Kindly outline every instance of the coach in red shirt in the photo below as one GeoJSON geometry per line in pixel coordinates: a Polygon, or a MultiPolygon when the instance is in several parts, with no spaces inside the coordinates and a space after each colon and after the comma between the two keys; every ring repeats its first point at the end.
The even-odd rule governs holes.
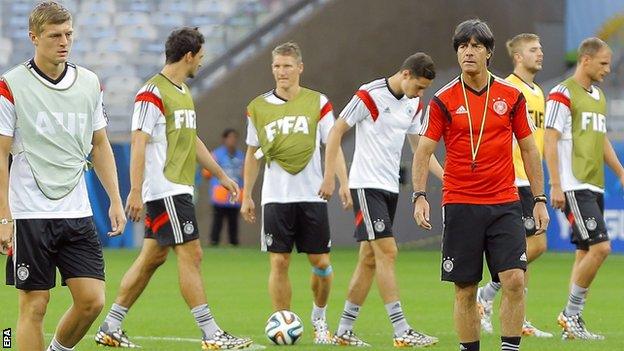
{"type": "Polygon", "coordinates": [[[430,230],[428,201],[425,194],[428,162],[442,136],[446,150],[443,185],[443,223],[442,280],[454,282],[456,289],[454,319],[462,350],[479,350],[480,323],[476,302],[477,285],[482,278],[483,257],[484,252],[493,281],[501,281],[503,291],[501,310],[501,350],[518,351],[524,313],[524,272],[526,268],[526,243],[518,192],[514,184],[515,175],[512,159],[512,144],[514,136],[519,144],[536,205],[534,211],[538,233],[543,232],[549,222],[543,190],[543,174],[540,159],[532,134],[533,124],[527,113],[525,98],[517,88],[490,73],[487,68],[494,48],[494,36],[485,22],[475,19],[458,24],[452,41],[462,73],[439,90],[431,100],[420,132],[422,136],[413,162],[414,216],[419,226],[430,230]]]}

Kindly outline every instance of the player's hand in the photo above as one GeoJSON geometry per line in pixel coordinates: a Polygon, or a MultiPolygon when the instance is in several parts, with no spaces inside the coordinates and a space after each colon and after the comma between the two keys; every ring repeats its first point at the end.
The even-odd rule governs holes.
{"type": "Polygon", "coordinates": [[[533,211],[533,215],[535,219],[536,229],[536,235],[544,234],[549,224],[549,217],[548,212],[546,207],[546,203],[542,202],[536,202],[533,211]]]}
{"type": "Polygon", "coordinates": [[[347,210],[353,207],[353,201],[351,196],[350,189],[346,186],[341,186],[339,190],[339,195],[340,197],[343,210],[347,210]]]}
{"type": "Polygon", "coordinates": [[[13,243],[14,226],[12,222],[7,224],[0,224],[0,254],[6,255],[11,252],[13,243]]]}
{"type": "Polygon", "coordinates": [[[111,224],[111,231],[107,233],[109,237],[113,237],[121,234],[124,230],[127,221],[125,216],[123,207],[120,201],[118,203],[114,203],[110,205],[109,212],[109,216],[111,224]]]}
{"type": "Polygon", "coordinates": [[[424,196],[420,196],[416,201],[414,207],[414,218],[417,224],[421,227],[428,230],[432,229],[430,222],[429,224],[430,216],[430,208],[429,204],[424,196]]]}
{"type": "Polygon", "coordinates": [[[248,198],[243,198],[240,212],[244,220],[250,223],[255,223],[256,218],[255,213],[255,205],[253,199],[246,197],[248,198]]]}
{"type": "Polygon", "coordinates": [[[227,176],[223,177],[225,178],[220,179],[220,181],[221,185],[227,189],[230,194],[230,199],[232,199],[235,201],[229,201],[233,203],[237,200],[240,193],[240,189],[237,183],[227,176]]]}
{"type": "Polygon", "coordinates": [[[551,186],[551,191],[550,195],[551,201],[551,206],[556,209],[560,209],[560,210],[564,211],[565,209],[566,202],[564,194],[560,186],[551,186]]]}
{"type": "Polygon", "coordinates": [[[143,204],[141,190],[131,190],[128,196],[125,210],[127,215],[130,220],[136,222],[140,221],[141,213],[143,209],[143,204]]]}
{"type": "Polygon", "coordinates": [[[333,194],[333,193],[335,189],[335,179],[332,175],[332,177],[324,177],[323,181],[320,188],[318,192],[319,197],[320,197],[325,200],[329,200],[333,194]]]}

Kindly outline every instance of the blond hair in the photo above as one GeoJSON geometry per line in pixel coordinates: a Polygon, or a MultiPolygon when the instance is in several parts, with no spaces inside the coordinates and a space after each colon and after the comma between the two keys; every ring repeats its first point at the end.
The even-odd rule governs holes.
{"type": "Polygon", "coordinates": [[[287,56],[291,56],[295,58],[298,62],[302,62],[302,57],[301,50],[298,44],[294,42],[286,42],[275,47],[272,51],[272,57],[275,57],[277,55],[287,56]]]}
{"type": "Polygon", "coordinates": [[[601,49],[605,48],[610,49],[607,43],[600,39],[596,37],[591,37],[582,41],[578,49],[578,53],[577,62],[580,62],[581,58],[584,56],[594,57],[601,49]]]}
{"type": "Polygon", "coordinates": [[[513,61],[515,54],[520,52],[521,43],[522,44],[533,41],[538,41],[541,39],[538,35],[531,33],[522,33],[515,36],[511,39],[506,42],[506,46],[508,54],[513,61]]]}
{"type": "Polygon", "coordinates": [[[38,36],[43,31],[43,27],[47,24],[61,24],[72,20],[72,14],[62,5],[53,1],[45,1],[38,4],[32,11],[29,17],[29,31],[38,36]]]}

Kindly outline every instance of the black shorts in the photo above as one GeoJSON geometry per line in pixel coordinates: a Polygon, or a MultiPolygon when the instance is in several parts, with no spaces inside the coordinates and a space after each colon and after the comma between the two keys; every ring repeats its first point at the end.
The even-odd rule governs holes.
{"type": "Polygon", "coordinates": [[[56,268],[60,272],[62,285],[66,285],[66,280],[72,278],[92,278],[104,280],[104,263],[101,243],[98,237],[92,217],[66,219],[15,219],[15,232],[12,256],[7,260],[6,271],[6,283],[22,290],[48,290],[54,287],[56,283],[56,268]]]}
{"type": "Polygon", "coordinates": [[[199,238],[199,234],[195,212],[195,208],[190,194],[182,194],[171,196],[161,199],[147,202],[146,207],[145,230],[144,238],[156,239],[160,246],[171,246],[185,243],[199,238]]]}
{"type": "Polygon", "coordinates": [[[537,232],[536,223],[533,213],[534,205],[534,197],[530,188],[530,186],[522,186],[518,187],[518,191],[522,208],[522,218],[525,231],[527,237],[532,236],[537,232]]]}
{"type": "Polygon", "coordinates": [[[298,252],[310,254],[321,254],[330,252],[331,242],[327,206],[325,202],[298,202],[294,203],[268,203],[263,206],[261,241],[262,250],[275,253],[291,253],[295,244],[298,252]]]}
{"type": "Polygon", "coordinates": [[[571,242],[576,245],[577,250],[581,250],[588,251],[590,246],[605,241],[609,241],[609,237],[607,231],[603,215],[604,211],[604,197],[602,193],[594,192],[590,190],[565,191],[566,201],[565,213],[572,227],[572,231],[571,242]]]}
{"type": "Polygon", "coordinates": [[[508,203],[491,205],[465,204],[448,204],[443,207],[443,219],[442,264],[441,268],[442,280],[460,283],[476,283],[482,279],[483,261],[484,254],[493,280],[499,282],[498,273],[504,271],[516,268],[526,270],[527,265],[525,232],[522,220],[522,211],[520,201],[508,203]]]}
{"type": "Polygon", "coordinates": [[[396,211],[398,200],[398,194],[379,189],[361,188],[357,189],[351,189],[351,192],[354,204],[355,222],[355,237],[358,242],[365,241],[371,241],[382,238],[393,236],[392,227],[396,211]]]}

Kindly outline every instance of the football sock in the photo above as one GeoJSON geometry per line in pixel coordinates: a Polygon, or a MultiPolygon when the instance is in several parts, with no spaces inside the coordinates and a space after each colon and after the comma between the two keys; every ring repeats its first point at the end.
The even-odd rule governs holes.
{"type": "Polygon", "coordinates": [[[565,315],[570,316],[576,315],[582,312],[585,302],[585,298],[588,290],[587,288],[583,288],[575,284],[573,284],[569,295],[568,302],[566,306],[564,311],[565,315]]]}
{"type": "Polygon", "coordinates": [[[359,314],[361,306],[352,303],[347,300],[345,303],[344,309],[341,316],[337,332],[337,335],[342,335],[347,331],[352,330],[354,325],[355,321],[359,314]]]}
{"type": "Polygon", "coordinates": [[[385,303],[385,307],[390,320],[394,329],[394,336],[400,336],[402,335],[411,328],[408,323],[404,315],[401,305],[400,301],[397,301],[386,304],[385,303]]]}
{"type": "Polygon", "coordinates": [[[501,351],[519,351],[520,349],[520,345],[521,337],[519,336],[513,337],[509,337],[501,336],[501,351]]]}
{"type": "Polygon", "coordinates": [[[105,320],[102,326],[102,330],[105,332],[111,332],[115,331],[121,327],[121,325],[129,310],[119,304],[113,303],[108,313],[105,318],[105,320]]]}
{"type": "Polygon", "coordinates": [[[50,345],[47,350],[48,351],[74,351],[74,348],[69,348],[62,345],[56,340],[56,337],[54,337],[50,345]]]}
{"type": "Polygon", "coordinates": [[[481,299],[488,301],[493,301],[497,293],[500,289],[501,288],[501,284],[496,282],[490,281],[481,289],[481,293],[480,295],[481,299]]]}
{"type": "Polygon", "coordinates": [[[473,341],[475,342],[460,343],[460,347],[459,350],[462,351],[479,351],[480,349],[480,341],[473,341]]]}
{"type": "Polygon", "coordinates": [[[325,320],[326,318],[326,310],[327,306],[322,307],[318,307],[314,302],[311,317],[312,323],[316,320],[321,319],[325,320]]]}
{"type": "Polygon", "coordinates": [[[191,311],[197,324],[202,331],[204,339],[210,337],[220,330],[220,329],[216,323],[207,304],[203,304],[195,307],[191,311]]]}

